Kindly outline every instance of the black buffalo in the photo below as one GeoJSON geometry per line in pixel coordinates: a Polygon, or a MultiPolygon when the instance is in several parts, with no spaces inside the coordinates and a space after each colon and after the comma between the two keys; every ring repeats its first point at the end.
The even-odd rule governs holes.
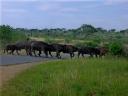
{"type": "MultiPolygon", "coordinates": [[[[63,53],[69,53],[71,58],[74,57],[74,52],[76,52],[77,51],[77,48],[74,46],[73,45],[64,45],[64,44],[51,44],[49,45],[49,49],[48,50],[50,52],[51,55],[51,52],[56,52],[56,56],[57,58],[61,58],[61,55],[60,54],[62,51],[63,53]]],[[[52,56],[52,55],[51,56],[52,56]]]]}
{"type": "Polygon", "coordinates": [[[57,58],[61,58],[60,53],[63,51],[64,45],[60,44],[49,44],[47,48],[47,50],[52,57],[51,51],[52,52],[56,52],[56,56],[57,58]]]}
{"type": "Polygon", "coordinates": [[[79,49],[78,52],[78,58],[81,54],[84,58],[84,54],[89,54],[91,58],[92,57],[95,56],[96,57],[100,56],[99,57],[105,56],[106,52],[107,54],[107,49],[104,47],[96,47],[98,48],[90,47],[83,47],[79,49]]]}
{"type": "Polygon", "coordinates": [[[91,56],[92,58],[93,55],[91,47],[82,47],[78,49],[78,58],[81,54],[84,58],[84,54],[87,54],[91,56]]]}
{"type": "Polygon", "coordinates": [[[35,56],[37,56],[36,53],[36,51],[39,51],[38,55],[41,56],[42,50],[45,54],[47,58],[48,56],[48,54],[49,44],[45,42],[41,41],[33,41],[32,43],[31,41],[30,47],[30,51],[28,52],[32,52],[30,54],[32,55],[33,52],[35,56]]]}
{"type": "Polygon", "coordinates": [[[74,55],[74,52],[77,52],[78,48],[72,45],[64,45],[63,52],[64,53],[69,53],[71,58],[74,57],[75,53],[74,55]]]}
{"type": "Polygon", "coordinates": [[[18,54],[20,53],[18,51],[24,49],[25,50],[27,55],[30,55],[31,51],[30,53],[31,49],[31,43],[36,41],[18,41],[20,42],[16,42],[15,45],[18,50],[17,49],[18,54]]]}
{"type": "Polygon", "coordinates": [[[14,54],[15,49],[18,55],[19,54],[18,51],[19,50],[15,44],[9,44],[7,45],[6,45],[4,49],[4,53],[8,53],[6,54],[10,53],[8,54],[14,54]]]}

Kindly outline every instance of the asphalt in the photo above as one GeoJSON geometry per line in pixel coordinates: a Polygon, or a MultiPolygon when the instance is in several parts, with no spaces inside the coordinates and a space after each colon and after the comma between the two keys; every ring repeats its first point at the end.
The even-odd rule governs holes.
{"type": "MultiPolygon", "coordinates": [[[[57,58],[55,57],[51,57],[47,58],[44,56],[39,57],[29,56],[21,55],[23,56],[19,55],[21,56],[15,55],[0,55],[0,66],[8,65],[19,64],[29,63],[34,62],[44,61],[48,60],[46,61],[51,60],[57,60],[57,58]]],[[[64,59],[70,56],[67,55],[64,55],[62,59],[64,59]]]]}

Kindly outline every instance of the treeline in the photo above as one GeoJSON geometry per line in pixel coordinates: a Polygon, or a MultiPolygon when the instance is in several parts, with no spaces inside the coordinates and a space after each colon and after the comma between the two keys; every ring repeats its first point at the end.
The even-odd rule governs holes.
{"type": "Polygon", "coordinates": [[[13,29],[16,31],[22,33],[24,33],[30,36],[37,37],[41,37],[45,38],[43,37],[50,38],[64,38],[68,41],[69,40],[77,39],[78,40],[94,40],[101,41],[99,40],[106,41],[111,41],[117,39],[121,41],[121,42],[125,42],[128,43],[128,29],[118,31],[114,29],[108,30],[101,28],[95,28],[95,27],[91,25],[84,24],[78,28],[74,29],[57,28],[51,29],[33,29],[19,28],[13,29]]]}
{"type": "Polygon", "coordinates": [[[91,25],[84,24],[78,28],[74,29],[57,28],[53,29],[34,29],[18,28],[13,28],[7,25],[1,25],[0,28],[0,38],[2,41],[3,42],[13,42],[13,41],[26,38],[26,36],[35,37],[47,38],[48,40],[46,41],[50,41],[50,39],[55,38],[65,39],[66,42],[69,42],[73,40],[77,40],[90,41],[95,41],[99,43],[102,41],[103,42],[109,42],[115,40],[117,40],[123,43],[128,43],[128,29],[118,31],[114,29],[108,30],[101,28],[95,28],[95,27],[91,25]]]}

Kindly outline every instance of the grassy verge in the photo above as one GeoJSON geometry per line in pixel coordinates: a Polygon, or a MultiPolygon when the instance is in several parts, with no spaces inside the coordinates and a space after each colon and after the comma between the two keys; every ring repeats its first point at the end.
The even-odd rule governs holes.
{"type": "Polygon", "coordinates": [[[38,65],[37,66],[27,70],[24,72],[20,74],[10,81],[8,83],[2,90],[1,92],[2,96],[128,96],[128,60],[122,58],[104,59],[87,59],[83,58],[85,59],[80,59],[66,60],[47,62],[46,64],[42,64],[38,65]]]}

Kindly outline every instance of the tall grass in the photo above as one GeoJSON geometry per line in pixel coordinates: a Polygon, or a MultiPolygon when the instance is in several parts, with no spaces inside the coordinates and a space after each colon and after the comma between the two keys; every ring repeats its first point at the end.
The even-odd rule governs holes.
{"type": "Polygon", "coordinates": [[[49,62],[45,64],[41,64],[36,66],[31,69],[29,69],[15,77],[14,79],[8,82],[8,85],[4,86],[3,90],[2,91],[2,96],[128,96],[128,60],[120,58],[111,58],[105,59],[107,58],[101,59],[93,59],[86,58],[82,59],[78,59],[66,60],[55,61],[49,62]]]}

